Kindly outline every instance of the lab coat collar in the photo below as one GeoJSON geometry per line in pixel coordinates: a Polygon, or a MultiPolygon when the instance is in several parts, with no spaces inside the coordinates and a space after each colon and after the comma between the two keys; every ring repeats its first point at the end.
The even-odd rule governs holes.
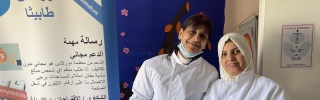
{"type": "Polygon", "coordinates": [[[244,72],[239,75],[237,79],[239,83],[240,82],[241,83],[250,81],[254,75],[254,71],[253,70],[249,70],[249,71],[244,72]]]}
{"type": "Polygon", "coordinates": [[[172,58],[171,62],[174,66],[176,63],[182,66],[195,67],[199,67],[197,66],[201,63],[201,59],[202,59],[204,58],[200,57],[197,59],[193,61],[191,61],[191,63],[187,65],[184,65],[180,60],[175,52],[173,52],[171,56],[171,60],[172,58]]]}
{"type": "Polygon", "coordinates": [[[232,81],[222,80],[224,81],[231,84],[235,84],[242,85],[249,82],[253,79],[254,75],[254,71],[253,70],[249,70],[249,71],[244,72],[238,75],[239,76],[235,79],[238,81],[232,81]]]}

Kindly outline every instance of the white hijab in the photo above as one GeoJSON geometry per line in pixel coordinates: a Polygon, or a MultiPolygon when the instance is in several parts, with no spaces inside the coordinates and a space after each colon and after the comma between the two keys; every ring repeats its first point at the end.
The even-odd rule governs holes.
{"type": "Polygon", "coordinates": [[[218,46],[218,52],[220,68],[220,76],[223,80],[230,81],[238,81],[238,76],[245,72],[252,70],[253,70],[254,66],[253,64],[253,60],[251,50],[247,41],[244,37],[244,36],[238,33],[227,33],[229,34],[225,34],[219,41],[218,46]],[[224,68],[221,63],[222,50],[223,50],[225,43],[229,38],[230,38],[235,45],[239,48],[244,57],[246,61],[246,67],[242,73],[241,73],[237,76],[231,77],[224,69],[224,68]]]}

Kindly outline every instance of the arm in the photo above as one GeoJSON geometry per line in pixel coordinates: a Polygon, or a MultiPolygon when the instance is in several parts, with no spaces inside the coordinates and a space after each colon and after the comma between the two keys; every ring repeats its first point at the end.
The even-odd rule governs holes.
{"type": "Polygon", "coordinates": [[[149,78],[150,76],[150,70],[147,65],[148,63],[149,62],[144,62],[138,72],[133,85],[132,90],[133,93],[131,97],[130,96],[130,100],[151,100],[153,97],[153,89],[152,84],[149,78]]]}
{"type": "Polygon", "coordinates": [[[207,90],[207,91],[204,96],[202,100],[212,100],[217,99],[213,94],[214,91],[212,90],[215,88],[212,87],[213,83],[211,83],[207,90]]]}
{"type": "Polygon", "coordinates": [[[213,76],[213,81],[211,81],[209,86],[202,100],[215,100],[219,98],[215,97],[218,95],[214,95],[214,92],[217,92],[213,90],[218,89],[218,88],[213,87],[213,84],[216,84],[214,83],[217,79],[218,81],[218,72],[215,70],[217,69],[213,70],[212,74],[213,73],[215,73],[211,76],[213,76]]]}
{"type": "Polygon", "coordinates": [[[290,100],[288,95],[285,91],[281,86],[277,86],[275,89],[275,90],[272,95],[271,100],[290,100]]]}

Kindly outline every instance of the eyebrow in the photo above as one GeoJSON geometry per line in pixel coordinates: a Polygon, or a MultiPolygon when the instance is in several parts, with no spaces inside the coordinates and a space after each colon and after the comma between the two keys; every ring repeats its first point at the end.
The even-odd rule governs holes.
{"type": "MultiPolygon", "coordinates": [[[[204,29],[204,31],[200,33],[204,33],[209,35],[209,30],[208,29],[204,29]]],[[[190,30],[193,31],[198,31],[196,30],[200,28],[198,28],[190,27],[190,30]]]]}
{"type": "MultiPolygon", "coordinates": [[[[239,49],[240,48],[236,47],[232,49],[231,50],[239,49]]],[[[221,52],[225,52],[227,51],[223,51],[221,52]]]]}

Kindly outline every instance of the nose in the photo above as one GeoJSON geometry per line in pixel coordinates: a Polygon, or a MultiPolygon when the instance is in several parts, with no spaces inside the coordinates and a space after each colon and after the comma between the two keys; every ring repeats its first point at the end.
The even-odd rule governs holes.
{"type": "Polygon", "coordinates": [[[193,37],[193,40],[196,41],[200,41],[200,37],[199,34],[195,34],[193,37]]]}
{"type": "Polygon", "coordinates": [[[227,60],[228,61],[235,61],[236,59],[236,58],[233,54],[229,54],[229,56],[228,54],[226,58],[227,60]]]}

